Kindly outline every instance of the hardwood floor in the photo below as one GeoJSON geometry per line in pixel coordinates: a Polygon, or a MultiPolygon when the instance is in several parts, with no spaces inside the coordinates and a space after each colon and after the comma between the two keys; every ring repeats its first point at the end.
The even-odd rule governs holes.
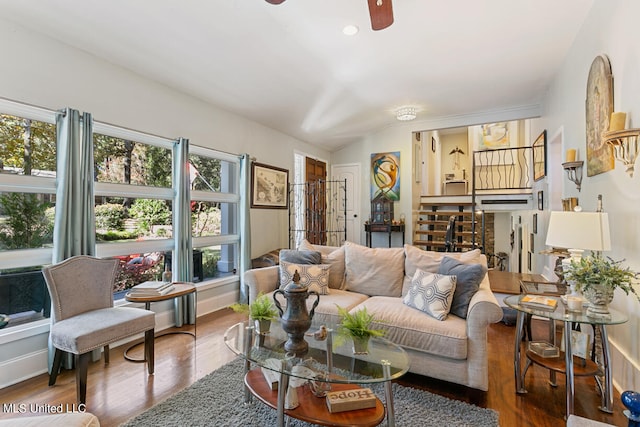
{"type": "MultiPolygon", "coordinates": [[[[99,418],[102,426],[116,426],[167,398],[234,358],[223,342],[223,334],[228,327],[242,319],[242,315],[227,309],[198,318],[196,340],[187,335],[172,335],[156,339],[156,353],[155,375],[147,376],[145,364],[124,361],[122,347],[111,349],[110,364],[105,366],[102,361],[90,364],[87,391],[87,408],[99,418]]],[[[400,383],[496,410],[500,413],[500,425],[504,427],[519,426],[564,426],[565,395],[564,376],[558,375],[558,385],[555,389],[547,384],[548,371],[536,366],[530,367],[525,383],[528,393],[524,395],[517,395],[514,390],[513,353],[514,327],[498,323],[489,327],[489,392],[483,392],[417,375],[409,374],[402,378],[400,383]]],[[[75,403],[75,379],[74,372],[61,372],[55,386],[48,387],[48,375],[42,375],[3,389],[1,403],[6,404],[45,404],[54,405],[75,403]]],[[[619,393],[615,393],[614,415],[598,411],[599,397],[595,390],[595,382],[591,377],[577,377],[575,384],[576,395],[575,414],[619,426],[627,426],[627,420],[622,413],[619,393]]],[[[534,320],[534,335],[539,331],[546,331],[546,327],[534,320]]],[[[10,414],[2,411],[0,419],[31,414],[10,414]]],[[[129,354],[135,357],[141,356],[142,345],[129,354]]]]}

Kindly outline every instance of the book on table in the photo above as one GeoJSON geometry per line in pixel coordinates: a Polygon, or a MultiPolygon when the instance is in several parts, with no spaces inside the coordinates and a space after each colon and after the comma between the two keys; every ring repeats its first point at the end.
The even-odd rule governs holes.
{"type": "Polygon", "coordinates": [[[130,291],[130,295],[135,296],[160,296],[165,295],[172,291],[175,287],[171,282],[157,281],[147,281],[133,287],[130,291]]]}
{"type": "Polygon", "coordinates": [[[535,309],[550,311],[554,311],[557,306],[557,299],[552,297],[545,296],[539,295],[524,295],[520,300],[520,302],[523,306],[535,309]]]}

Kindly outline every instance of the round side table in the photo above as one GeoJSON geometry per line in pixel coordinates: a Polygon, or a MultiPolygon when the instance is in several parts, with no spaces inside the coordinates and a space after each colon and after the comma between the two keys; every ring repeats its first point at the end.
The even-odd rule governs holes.
{"type": "MultiPolygon", "coordinates": [[[[145,303],[145,310],[150,310],[151,303],[168,300],[191,294],[196,294],[196,288],[193,284],[185,282],[173,282],[174,288],[172,291],[164,295],[152,296],[136,296],[131,294],[130,292],[125,295],[125,300],[134,303],[145,303]]],[[[145,362],[147,359],[137,359],[128,355],[128,352],[135,347],[141,344],[144,341],[140,341],[127,348],[124,352],[125,359],[133,362],[140,363],[145,362]]],[[[169,331],[156,334],[154,338],[158,338],[163,336],[175,334],[185,334],[193,336],[195,338],[196,336],[195,332],[187,331],[169,331]]],[[[197,307],[197,300],[194,305],[197,307]]]]}

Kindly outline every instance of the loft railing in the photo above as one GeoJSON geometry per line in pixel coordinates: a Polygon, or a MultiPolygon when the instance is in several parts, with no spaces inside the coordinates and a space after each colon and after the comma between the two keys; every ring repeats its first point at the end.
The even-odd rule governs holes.
{"type": "MultiPolygon", "coordinates": [[[[533,184],[532,147],[515,147],[502,149],[474,151],[473,155],[472,208],[476,212],[476,197],[478,190],[483,193],[505,191],[524,191],[531,190],[533,184]]],[[[476,215],[472,215],[472,244],[476,245],[475,239],[476,215]]],[[[485,246],[484,223],[482,223],[482,238],[481,247],[483,251],[485,246]]]]}
{"type": "Polygon", "coordinates": [[[509,148],[490,150],[474,151],[473,166],[474,175],[473,186],[474,190],[524,190],[531,189],[533,181],[532,176],[532,170],[531,147],[517,147],[513,148],[509,148]]]}

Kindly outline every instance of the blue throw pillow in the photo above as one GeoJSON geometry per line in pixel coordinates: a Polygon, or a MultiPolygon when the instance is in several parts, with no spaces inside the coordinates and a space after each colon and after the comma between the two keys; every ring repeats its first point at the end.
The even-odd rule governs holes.
{"type": "Polygon", "coordinates": [[[302,250],[298,250],[284,249],[279,251],[279,260],[291,263],[300,264],[321,264],[321,253],[318,251],[302,250]]]}
{"type": "Polygon", "coordinates": [[[444,256],[439,267],[438,274],[453,275],[457,277],[456,286],[450,311],[450,313],[464,319],[467,318],[468,307],[473,296],[478,290],[481,282],[487,272],[486,266],[479,264],[465,264],[456,259],[444,256]]]}

